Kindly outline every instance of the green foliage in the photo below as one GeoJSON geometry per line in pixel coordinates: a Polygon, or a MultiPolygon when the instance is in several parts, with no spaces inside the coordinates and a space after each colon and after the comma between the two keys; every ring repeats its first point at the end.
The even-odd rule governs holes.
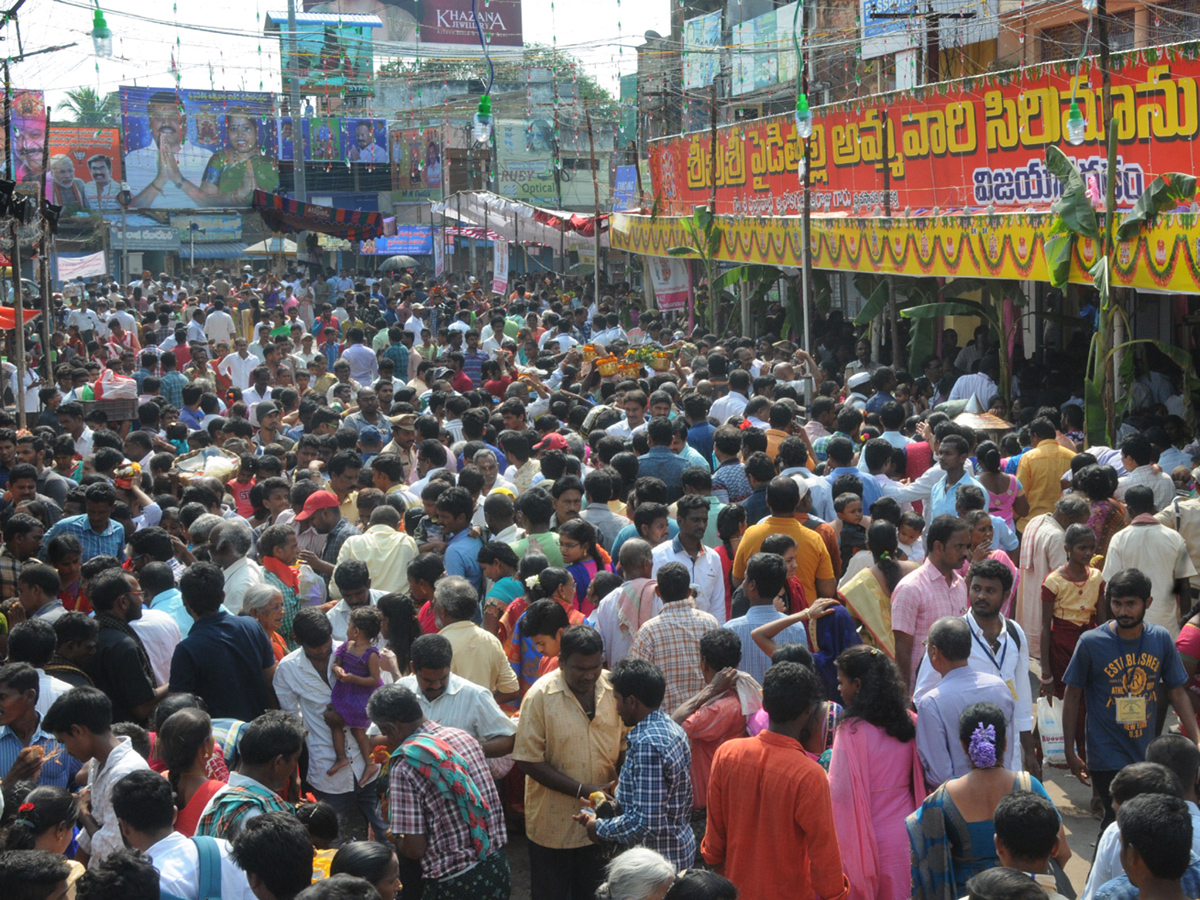
{"type": "Polygon", "coordinates": [[[1181,202],[1194,199],[1196,193],[1197,181],[1194,176],[1177,173],[1168,173],[1164,176],[1156,177],[1148,188],[1138,199],[1130,212],[1117,230],[1117,239],[1121,241],[1129,240],[1140,234],[1143,229],[1152,227],[1156,218],[1160,213],[1175,209],[1181,202]]]}
{"type": "Polygon", "coordinates": [[[119,104],[116,94],[109,94],[101,98],[95,89],[87,87],[66,91],[66,100],[57,107],[71,116],[70,121],[77,126],[114,126],[118,124],[119,104]]]}

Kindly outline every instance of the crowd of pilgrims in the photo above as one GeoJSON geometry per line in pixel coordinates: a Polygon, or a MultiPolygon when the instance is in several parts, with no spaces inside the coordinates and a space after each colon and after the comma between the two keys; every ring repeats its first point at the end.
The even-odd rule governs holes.
{"type": "Polygon", "coordinates": [[[961,348],[952,329],[909,371],[872,360],[871,343],[834,312],[816,322],[811,354],[782,339],[783,311],[769,308],[758,340],[684,331],[682,318],[641,311],[624,284],[595,302],[582,282],[527,278],[501,297],[471,279],[204,270],[190,278],[145,275],[130,285],[73,282],[54,300],[50,347],[28,334],[28,372],[6,364],[3,379],[24,412],[0,411],[0,896],[7,900],[496,900],[527,891],[534,900],[763,900],[781,895],[828,900],[1194,899],[1200,891],[1198,711],[1200,707],[1200,505],[1191,471],[1200,449],[1184,422],[1184,396],[1155,358],[1142,360],[1115,448],[1085,444],[1072,378],[1027,364],[1005,376],[986,326],[961,348]],[[1041,778],[1052,764],[1089,787],[1102,830],[1096,847],[1072,846],[1041,778]],[[1073,851],[1094,859],[1082,891],[1063,872],[1073,851]],[[1013,426],[988,433],[971,426],[985,411],[1013,426]]]}

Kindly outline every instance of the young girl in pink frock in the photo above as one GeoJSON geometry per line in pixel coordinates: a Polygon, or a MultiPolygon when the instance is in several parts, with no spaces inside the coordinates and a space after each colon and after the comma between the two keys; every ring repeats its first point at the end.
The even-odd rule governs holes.
{"type": "MultiPolygon", "coordinates": [[[[336,680],[332,687],[331,698],[333,708],[342,718],[357,743],[366,767],[359,784],[367,784],[378,773],[380,766],[372,760],[372,749],[365,734],[370,722],[367,712],[367,702],[374,691],[381,686],[381,657],[374,641],[380,633],[381,619],[379,612],[373,607],[367,606],[352,610],[346,629],[346,641],[335,651],[332,670],[336,680]]],[[[332,733],[336,761],[326,774],[330,775],[351,764],[346,754],[344,728],[333,728],[332,733]]]]}
{"type": "Polygon", "coordinates": [[[849,886],[849,900],[907,900],[911,895],[909,842],[905,825],[906,818],[925,799],[924,777],[915,742],[915,715],[907,709],[907,696],[894,663],[879,649],[863,645],[845,650],[837,659],[839,689],[846,708],[835,734],[829,773],[832,804],[839,811],[834,821],[849,886]]]}

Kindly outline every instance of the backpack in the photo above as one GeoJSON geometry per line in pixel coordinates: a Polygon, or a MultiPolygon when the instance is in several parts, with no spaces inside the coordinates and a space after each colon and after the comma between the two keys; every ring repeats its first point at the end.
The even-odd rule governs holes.
{"type": "MultiPolygon", "coordinates": [[[[195,836],[189,839],[195,844],[199,854],[198,900],[222,900],[221,889],[221,860],[219,847],[215,838],[204,836],[195,836]]],[[[160,900],[183,900],[185,899],[164,891],[160,891],[160,900]]]]}

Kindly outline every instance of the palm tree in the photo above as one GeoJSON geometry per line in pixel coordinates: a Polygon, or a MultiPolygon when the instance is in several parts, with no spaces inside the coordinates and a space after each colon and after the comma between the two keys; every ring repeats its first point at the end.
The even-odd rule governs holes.
{"type": "Polygon", "coordinates": [[[95,89],[87,87],[66,92],[66,100],[59,109],[72,116],[74,123],[83,126],[117,125],[118,104],[115,94],[109,94],[101,98],[95,89]]]}

